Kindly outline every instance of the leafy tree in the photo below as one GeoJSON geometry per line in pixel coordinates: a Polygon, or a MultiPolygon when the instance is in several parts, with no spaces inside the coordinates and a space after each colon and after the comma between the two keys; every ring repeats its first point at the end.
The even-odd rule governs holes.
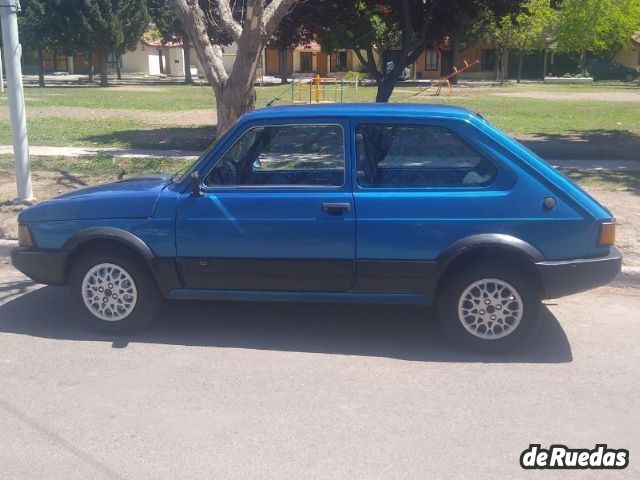
{"type": "Polygon", "coordinates": [[[109,53],[119,54],[135,48],[139,39],[150,21],[145,0],[66,0],[65,3],[72,5],[76,11],[71,22],[75,24],[76,33],[72,41],[77,49],[83,49],[97,53],[100,58],[101,78],[100,86],[104,87],[108,86],[108,81],[106,60],[109,53]]]}
{"type": "Polygon", "coordinates": [[[529,0],[525,5],[522,12],[516,17],[513,38],[513,47],[517,49],[519,54],[517,81],[520,82],[524,54],[535,51],[547,49],[551,40],[554,38],[558,17],[558,13],[549,0],[529,0]]]}
{"type": "Polygon", "coordinates": [[[582,73],[586,75],[587,57],[587,52],[613,55],[620,49],[630,44],[632,35],[640,24],[640,2],[636,0],[563,0],[560,5],[557,32],[558,49],[567,52],[580,52],[580,62],[582,73]]]}
{"type": "Polygon", "coordinates": [[[68,51],[65,41],[68,35],[64,28],[64,24],[58,21],[61,15],[67,13],[62,0],[21,0],[21,13],[18,17],[21,41],[26,51],[35,52],[37,59],[39,82],[40,87],[45,87],[44,68],[44,55],[45,51],[68,51]]]}
{"type": "Polygon", "coordinates": [[[351,48],[372,77],[376,80],[378,89],[376,97],[377,102],[386,102],[392,94],[395,84],[405,69],[415,62],[426,49],[439,45],[449,36],[473,27],[474,23],[486,10],[491,12],[498,18],[510,12],[518,11],[523,1],[515,0],[450,0],[446,1],[430,0],[353,0],[349,1],[333,0],[316,0],[321,8],[331,9],[331,17],[335,19],[331,24],[326,25],[320,35],[320,41],[324,48],[335,50],[342,48],[351,48]]]}
{"type": "Polygon", "coordinates": [[[523,56],[525,52],[547,49],[553,38],[553,33],[558,13],[552,8],[550,0],[528,0],[519,12],[497,17],[491,12],[487,12],[486,26],[483,27],[484,37],[496,47],[497,56],[496,69],[496,79],[503,82],[506,68],[506,60],[510,49],[517,49],[519,53],[518,76],[516,80],[520,81],[523,56]]]}
{"type": "MultiPolygon", "coordinates": [[[[277,49],[279,53],[280,79],[282,84],[288,83],[287,50],[294,48],[299,45],[309,44],[316,39],[316,31],[315,26],[320,19],[317,16],[311,20],[310,15],[313,11],[308,8],[309,3],[303,1],[287,15],[281,22],[276,31],[267,44],[268,47],[277,49]]],[[[329,19],[323,19],[329,21],[329,19]]]]}
{"type": "Polygon", "coordinates": [[[185,83],[193,83],[190,67],[191,61],[191,42],[189,37],[169,0],[148,0],[148,8],[153,22],[160,33],[163,43],[174,41],[181,41],[183,46],[185,77],[185,83]]]}
{"type": "Polygon", "coordinates": [[[229,0],[171,0],[181,21],[192,40],[205,74],[212,88],[216,99],[217,117],[217,135],[226,132],[242,114],[254,108],[256,95],[254,85],[256,78],[257,68],[267,43],[283,20],[298,0],[248,0],[241,2],[229,0]],[[223,60],[223,47],[233,42],[237,43],[237,50],[232,72],[226,72],[223,60]]]}

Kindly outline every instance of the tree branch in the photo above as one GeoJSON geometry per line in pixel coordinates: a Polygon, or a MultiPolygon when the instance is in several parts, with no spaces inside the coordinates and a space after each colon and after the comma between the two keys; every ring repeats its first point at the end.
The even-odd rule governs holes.
{"type": "Polygon", "coordinates": [[[242,28],[240,24],[233,18],[232,10],[230,5],[229,0],[216,0],[218,11],[220,18],[221,25],[225,32],[229,34],[233,41],[237,42],[239,39],[242,32],[242,28]]]}
{"type": "Polygon", "coordinates": [[[192,41],[209,82],[215,89],[221,89],[228,79],[228,75],[224,67],[222,50],[219,45],[213,45],[210,40],[207,31],[207,27],[204,14],[197,1],[189,0],[170,0],[174,7],[179,18],[192,41]]]}
{"type": "Polygon", "coordinates": [[[271,37],[277,28],[279,24],[289,11],[299,0],[273,0],[270,4],[265,7],[262,18],[262,27],[267,38],[271,37]]]}

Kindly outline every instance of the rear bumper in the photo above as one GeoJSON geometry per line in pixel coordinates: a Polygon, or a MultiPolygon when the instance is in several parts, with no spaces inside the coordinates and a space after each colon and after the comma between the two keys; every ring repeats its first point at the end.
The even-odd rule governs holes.
{"type": "Polygon", "coordinates": [[[65,268],[68,252],[57,250],[39,250],[22,247],[20,247],[11,251],[11,258],[13,266],[20,271],[33,280],[38,283],[57,285],[61,285],[65,284],[65,268]]]}
{"type": "Polygon", "coordinates": [[[595,288],[610,283],[620,272],[622,264],[622,255],[617,248],[611,247],[609,254],[603,257],[562,261],[541,262],[535,263],[543,283],[544,293],[544,299],[557,298],[595,288]]]}

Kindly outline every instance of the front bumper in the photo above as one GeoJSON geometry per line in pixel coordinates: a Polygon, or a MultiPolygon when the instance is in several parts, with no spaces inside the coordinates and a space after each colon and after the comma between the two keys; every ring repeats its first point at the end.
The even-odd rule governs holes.
{"type": "Polygon", "coordinates": [[[57,285],[62,285],[66,283],[65,272],[65,268],[68,252],[59,250],[40,250],[23,247],[18,247],[11,252],[11,258],[13,266],[20,271],[33,280],[38,283],[57,285]]]}
{"type": "Polygon", "coordinates": [[[609,283],[617,276],[621,269],[622,263],[622,255],[617,248],[611,247],[609,254],[603,257],[562,261],[539,262],[535,264],[542,280],[544,292],[544,298],[551,299],[573,294],[601,286],[609,283]]]}

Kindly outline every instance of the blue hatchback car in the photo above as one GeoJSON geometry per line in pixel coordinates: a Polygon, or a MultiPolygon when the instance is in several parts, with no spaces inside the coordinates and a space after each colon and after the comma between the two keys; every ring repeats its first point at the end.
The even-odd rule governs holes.
{"type": "Polygon", "coordinates": [[[138,177],[78,190],[33,206],[19,214],[20,247],[11,254],[14,266],[39,283],[68,285],[75,304],[94,327],[114,333],[142,327],[154,317],[161,298],[182,299],[436,304],[444,328],[458,343],[487,352],[500,352],[525,340],[539,324],[542,299],[559,297],[609,283],[621,269],[621,254],[614,246],[615,224],[610,212],[560,173],[474,113],[451,106],[374,104],[269,107],[245,115],[186,171],[175,175],[138,177]]]}

